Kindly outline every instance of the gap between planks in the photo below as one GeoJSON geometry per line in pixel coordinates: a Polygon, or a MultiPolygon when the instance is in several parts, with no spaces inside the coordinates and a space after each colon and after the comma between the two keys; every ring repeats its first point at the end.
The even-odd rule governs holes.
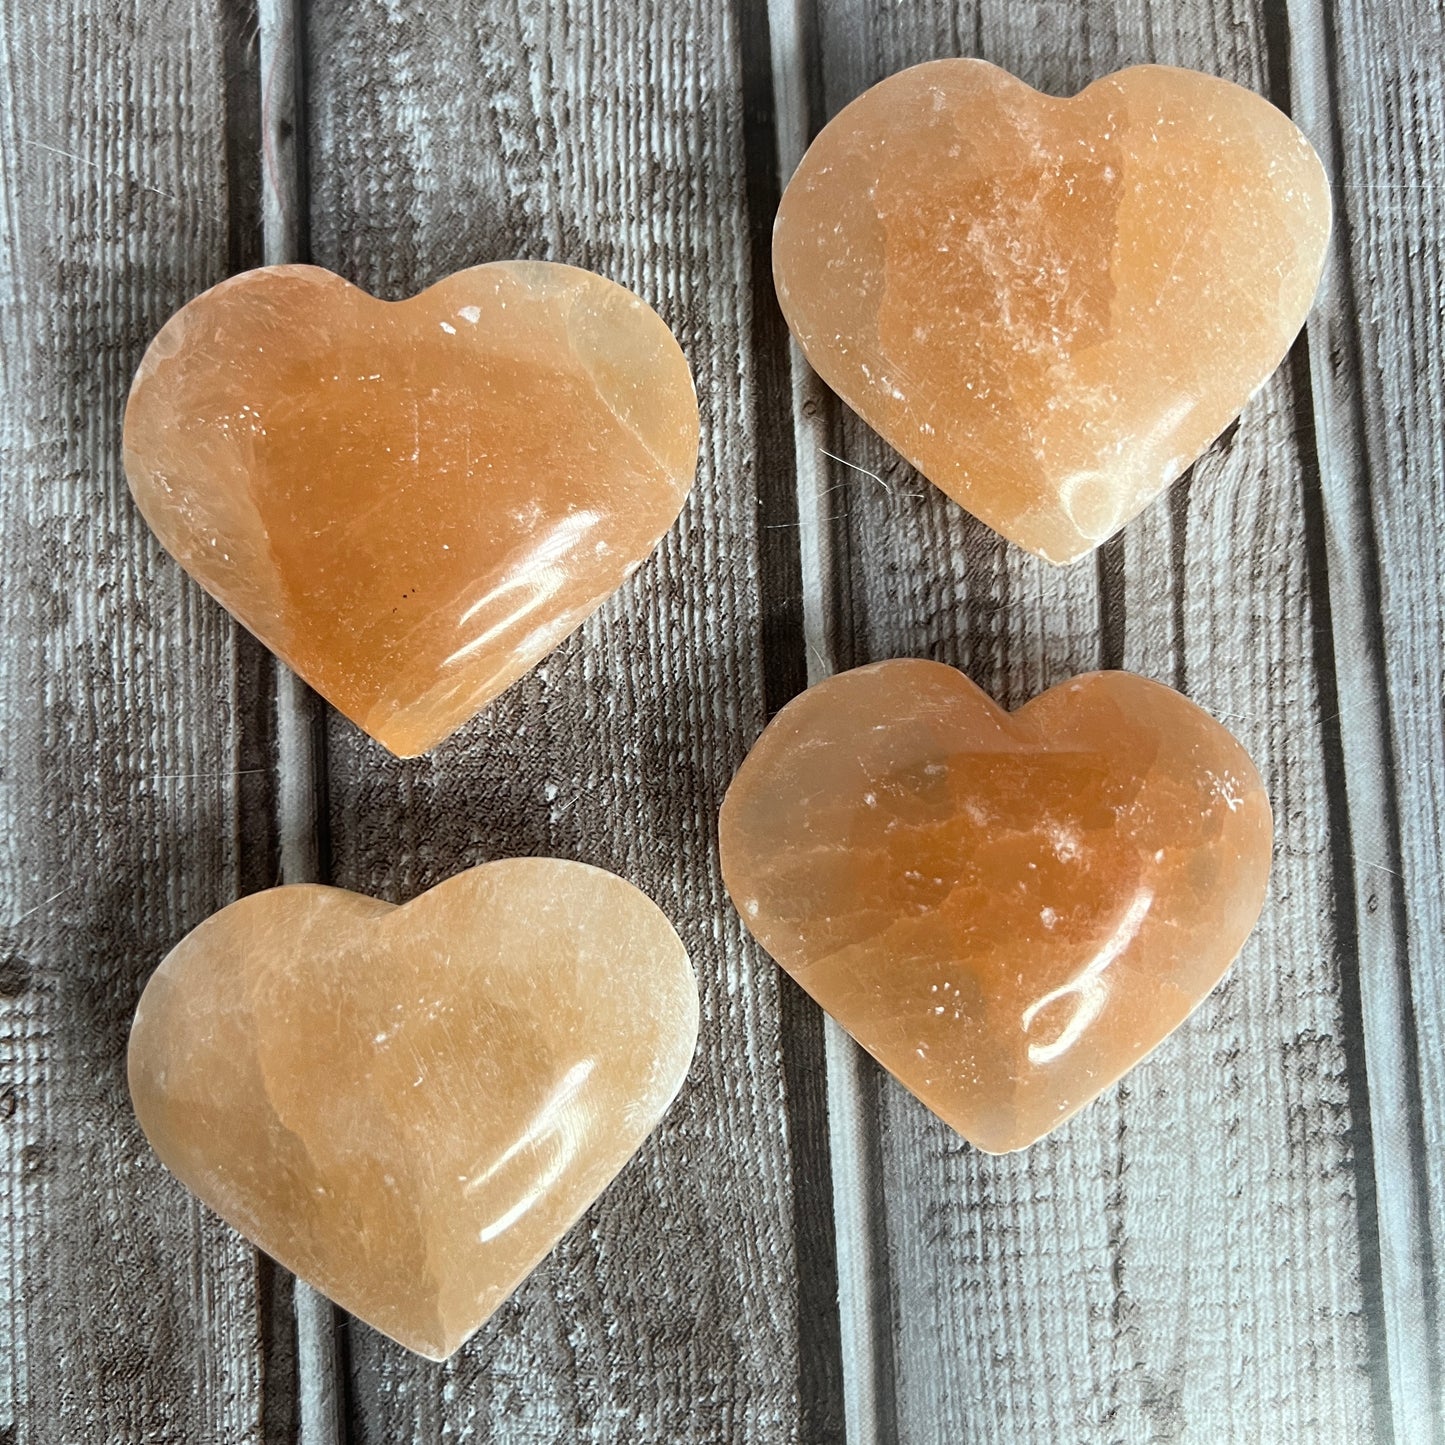
{"type": "MultiPolygon", "coordinates": [[[[299,8],[296,0],[257,0],[261,116],[263,261],[267,266],[300,260],[302,229],[300,53],[298,43],[299,8]]],[[[276,666],[276,804],[282,884],[321,883],[324,779],[323,704],[295,674],[278,662],[276,666]]],[[[325,1297],[298,1279],[293,1286],[297,1357],[298,1445],[343,1445],[344,1388],[339,1347],[337,1310],[325,1297]]]]}
{"type": "MultiPolygon", "coordinates": [[[[848,1445],[874,1445],[896,1438],[896,1422],[892,1405],[891,1301],[887,1297],[887,1271],[878,1257],[884,1237],[881,1200],[877,1187],[877,1121],[867,1055],[829,1015],[824,1021],[827,1113],[833,1192],[845,1436],[848,1445]]],[[[822,384],[789,340],[799,544],[803,594],[803,625],[809,687],[837,671],[834,601],[837,596],[837,575],[828,510],[829,404],[822,384]]],[[[767,18],[772,65],[780,189],[786,185],[811,140],[812,118],[808,88],[809,0],[767,0],[767,18]]]]}

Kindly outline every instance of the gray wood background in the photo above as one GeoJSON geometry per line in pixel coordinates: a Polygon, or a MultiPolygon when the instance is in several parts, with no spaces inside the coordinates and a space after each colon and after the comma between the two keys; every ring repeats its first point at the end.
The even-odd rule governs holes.
{"type": "Polygon", "coordinates": [[[339,0],[0,0],[0,1163],[0,1445],[543,1442],[697,1445],[1445,1444],[1445,912],[1440,847],[1445,799],[1445,451],[1441,225],[1445,215],[1445,10],[1423,0],[339,0]],[[163,556],[126,496],[118,438],[128,379],[155,329],[196,291],[261,260],[310,259],[392,298],[473,262],[519,255],[591,266],[647,296],[678,333],[697,375],[705,429],[700,479],[679,525],[633,582],[555,655],[431,758],[399,763],[316,703],[163,556]],[[1061,572],[1012,550],[925,484],[817,386],[792,355],[770,288],[768,238],[779,188],[813,131],[860,90],[902,66],[942,55],[980,55],[1057,94],[1130,62],[1180,63],[1239,80],[1291,111],[1325,158],[1337,193],[1337,232],[1317,312],[1282,370],[1195,469],[1096,558],[1061,572]],[[661,903],[690,945],[703,991],[703,1041],[681,1101],[639,1158],[489,1325],[447,1366],[423,1362],[331,1310],[192,1203],[149,1154],[129,1113],[122,1068],[128,1020],[148,972],[183,932],[244,891],[309,876],[401,901],[471,863],[526,852],[578,858],[623,872],[661,903]],[[713,819],[729,777],[769,715],[813,677],[893,654],[947,660],[1012,705],[1079,669],[1122,665],[1179,686],[1235,729],[1262,766],[1280,829],[1271,902],[1231,977],[1164,1049],[1053,1137],[1022,1156],[980,1157],[853,1049],[745,938],[719,883],[713,819]]]}

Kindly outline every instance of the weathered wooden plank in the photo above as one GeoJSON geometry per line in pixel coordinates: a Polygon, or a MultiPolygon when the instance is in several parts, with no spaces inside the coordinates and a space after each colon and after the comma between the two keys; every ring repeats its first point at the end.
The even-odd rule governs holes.
{"type": "MultiPolygon", "coordinates": [[[[1352,1069],[1342,950],[1335,917],[1326,772],[1331,756],[1313,633],[1314,576],[1308,536],[1312,451],[1286,374],[1267,386],[1231,439],[1092,564],[1058,572],[1008,549],[913,474],[852,417],[834,411],[836,452],[877,477],[834,469],[840,661],[918,654],[958,664],[1010,706],[1079,669],[1120,664],[1182,686],[1238,731],[1258,758],[1276,801],[1280,829],[1272,905],[1231,979],[1154,1059],[1050,1140],[1023,1156],[989,1160],[966,1147],[889,1080],[877,1083],[895,1343],[896,1437],[903,1440],[1367,1439],[1380,1423],[1363,1312],[1372,1243],[1357,1177],[1364,1081],[1352,1069]]],[[[1267,89],[1268,55],[1260,6],[824,5],[819,20],[827,114],[892,70],[943,54],[981,54],[1046,90],[1065,94],[1121,64],[1151,60],[1190,65],[1267,89]]]]}
{"type": "Polygon", "coordinates": [[[632,1440],[766,1442],[832,1439],[819,1389],[829,1324],[802,1317],[811,1266],[802,1269],[794,1216],[811,1185],[794,1161],[815,1154],[797,1096],[785,1086],[779,981],[773,966],[748,947],[720,888],[714,821],[725,785],[764,718],[766,612],[758,572],[767,547],[755,501],[770,408],[785,421],[787,396],[758,395],[742,56],[759,36],[740,33],[730,9],[700,0],[620,5],[581,0],[565,5],[464,7],[454,12],[379,4],[313,6],[308,31],[312,256],[385,296],[402,296],[458,267],[509,255],[556,259],[594,268],[639,290],[676,330],[697,376],[705,432],[698,486],[678,526],[630,585],[568,643],[433,757],[399,764],[340,721],[329,734],[333,882],[401,899],[474,862],[514,854],[557,854],[615,869],[643,887],[676,922],[695,960],[703,1001],[703,1036],[689,1085],[657,1135],[539,1271],[449,1366],[429,1367],[353,1324],[349,1336],[351,1423],[357,1441],[505,1438],[510,1442],[632,1440]]]}
{"type": "Polygon", "coordinates": [[[5,839],[0,861],[0,1151],[4,1196],[0,1223],[0,1439],[22,1442],[260,1440],[283,1437],[290,1413],[283,1383],[264,1401],[262,1361],[273,1275],[236,1236],[196,1206],[150,1155],[131,1116],[123,1073],[129,1018],[145,976],[182,933],[240,892],[270,880],[264,655],[162,555],[129,500],[119,462],[120,421],[131,374],[149,337],[179,303],[251,259],[258,211],[253,57],[240,10],[183,0],[141,7],[9,4],[0,7],[0,317],[3,615],[0,667],[0,801],[5,839]]]}
{"type": "Polygon", "coordinates": [[[1432,1445],[1445,1438],[1445,1358],[1439,1278],[1445,1245],[1445,893],[1440,884],[1445,741],[1440,724],[1445,625],[1440,583],[1445,571],[1440,273],[1445,197],[1445,17],[1437,6],[1302,3],[1288,7],[1295,34],[1294,87],[1301,113],[1315,118],[1337,193],[1338,233],[1311,348],[1314,401],[1319,426],[1333,643],[1340,672],[1339,709],[1350,832],[1340,881],[1356,917],[1363,1048],[1368,1058],[1374,1126],[1383,1311],[1395,1439],[1432,1445]]]}

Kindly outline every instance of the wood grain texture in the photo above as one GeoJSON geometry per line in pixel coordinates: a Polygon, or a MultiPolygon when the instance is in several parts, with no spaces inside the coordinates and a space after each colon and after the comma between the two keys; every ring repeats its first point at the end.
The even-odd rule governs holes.
{"type": "MultiPolygon", "coordinates": [[[[305,8],[300,130],[261,73],[254,9],[238,0],[0,2],[0,476],[0,816],[0,1445],[106,1442],[665,1442],[669,1445],[1012,1445],[1023,1441],[1443,1445],[1441,1267],[1445,1265],[1445,724],[1445,443],[1440,254],[1445,222],[1445,11],[1413,0],[572,0],[435,7],[408,0],[315,0],[305,8]],[[264,217],[269,256],[301,254],[393,297],[478,261],[524,255],[587,265],[639,290],[676,330],[698,378],[705,437],[696,494],[657,556],[576,636],[433,757],[400,763],[331,715],[300,793],[286,726],[306,716],[265,655],[163,557],[126,497],[117,442],[128,378],[152,332],[184,299],[261,256],[264,217]],[[1059,571],[1012,550],[912,472],[789,358],[766,267],[778,172],[825,117],[892,70],[939,55],[980,55],[1057,94],[1137,60],[1196,66],[1290,104],[1331,165],[1342,226],[1309,338],[1190,476],[1090,561],[1059,571]],[[125,1030],[143,978],[181,933],[240,893],[275,882],[281,841],[291,858],[343,885],[400,901],[474,862],[531,852],[578,858],[629,876],[677,922],[700,974],[704,1041],[680,1103],[637,1160],[471,1345],[445,1367],[421,1362],[343,1318],[338,1376],[299,1371],[290,1280],[189,1201],[144,1149],[123,1090],[125,1030]],[[718,880],[713,826],[723,789],[766,717],[810,676],[893,654],[940,658],[1014,706],[1079,669],[1122,665],[1182,688],[1237,732],[1259,762],[1277,809],[1276,874],[1264,920],[1229,979],[1157,1054],[1055,1136],[1020,1157],[979,1156],[844,1042],[744,936],[718,880]]],[[[267,54],[285,54],[289,2],[265,0],[267,54]]],[[[330,1320],[302,1305],[313,1353],[330,1320]]]]}
{"type": "Polygon", "coordinates": [[[341,720],[329,733],[332,881],[391,899],[408,897],[460,868],[491,858],[542,853],[615,869],[645,890],[675,922],[695,962],[703,1003],[702,1040],[689,1082],[659,1132],[553,1255],[449,1366],[428,1366],[354,1325],[349,1335],[352,1438],[370,1442],[476,1437],[519,1441],[822,1441],[833,1436],[807,1399],[828,1326],[801,1319],[794,1138],[782,1062],[784,1012],[775,968],[748,945],[720,887],[714,824],[723,789],[765,716],[758,476],[758,408],[740,38],[729,9],[709,3],[486,6],[443,26],[430,7],[375,4],[313,6],[308,32],[312,257],[384,296],[406,295],[458,267],[516,255],[592,268],[638,290],[674,329],[695,371],[704,423],[698,484],[679,523],[633,581],[556,653],[429,759],[398,763],[341,720]]]}
{"type": "MultiPolygon", "coordinates": [[[[1079,669],[1121,665],[1184,688],[1243,738],[1262,767],[1279,815],[1273,904],[1231,977],[1182,1031],[1104,1099],[1024,1157],[989,1159],[971,1151],[889,1079],[876,1083],[886,1199],[886,1270],[891,1279],[897,1439],[910,1441],[1375,1439],[1387,1427],[1363,1312],[1374,1248],[1356,1162],[1368,1113],[1362,1069],[1351,1070],[1348,945],[1336,926],[1326,770],[1339,766],[1321,721],[1309,525],[1313,450],[1286,373],[1276,378],[1193,476],[1138,520],[1096,560],[1059,572],[1009,549],[919,478],[841,407],[835,413],[836,451],[869,474],[834,468],[840,653],[847,664],[900,654],[954,662],[1011,707],[1079,669]]],[[[1052,93],[1071,93],[1098,74],[1142,60],[1189,65],[1270,90],[1265,18],[1253,6],[987,5],[823,5],[820,31],[827,114],[891,71],[938,55],[980,54],[1052,93]]]]}
{"type": "Polygon", "coordinates": [[[1445,1246],[1445,894],[1441,884],[1442,786],[1445,782],[1445,607],[1440,596],[1445,569],[1445,432],[1441,412],[1441,242],[1445,208],[1445,18],[1438,6],[1300,5],[1302,46],[1296,86],[1304,104],[1331,120],[1329,149],[1336,182],[1339,237],[1324,297],[1324,324],[1312,339],[1316,412],[1319,416],[1340,698],[1365,1043],[1373,1086],[1383,1306],[1396,1437],[1429,1445],[1445,1440],[1445,1341],[1440,1282],[1445,1246]]]}
{"type": "Polygon", "coordinates": [[[273,1271],[167,1176],[146,1147],[129,1109],[123,1063],[130,1016],[145,976],[185,930],[267,874],[265,733],[252,725],[264,684],[263,654],[164,557],[129,500],[119,461],[120,423],[131,374],[148,339],[176,306],[249,258],[232,220],[255,207],[255,127],[228,85],[249,80],[245,39],[213,5],[174,0],[143,7],[7,4],[0,8],[0,238],[0,332],[4,650],[0,654],[0,797],[4,834],[0,919],[0,1439],[34,1445],[80,1441],[260,1441],[288,1412],[280,1377],[269,1414],[260,1379],[273,1271]]]}

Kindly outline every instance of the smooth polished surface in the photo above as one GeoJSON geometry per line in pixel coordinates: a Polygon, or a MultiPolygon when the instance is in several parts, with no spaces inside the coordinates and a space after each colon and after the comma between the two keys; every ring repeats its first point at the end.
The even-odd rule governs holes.
{"type": "Polygon", "coordinates": [[[636,569],[676,517],[695,476],[698,410],[686,360],[665,324],[639,297],[593,273],[542,262],[501,262],[457,272],[409,301],[383,303],[319,267],[279,266],[245,273],[192,300],[158,333],[136,375],[126,413],[124,463],[133,494],[152,529],[191,575],[338,709],[400,756],[426,752],[547,654],[636,569]]]}
{"type": "Polygon", "coordinates": [[[411,1349],[438,1360],[450,1354],[491,1314],[626,1163],[675,1097],[690,1063],[699,1026],[696,984],[683,947],[661,911],[623,879],[579,863],[522,858],[472,868],[400,908],[339,889],[296,885],[248,896],[205,921],[170,953],[147,984],[132,1027],[128,1076],[137,1117],[161,1160],[203,1201],[260,1247],[346,1308],[411,1349]]]}
{"type": "Polygon", "coordinates": [[[965,508],[1015,543],[1055,563],[1076,560],[1118,530],[1192,463],[1278,365],[1305,319],[1318,282],[1330,228],[1330,193],[1319,159],[1294,123],[1263,98],[1234,84],[1188,70],[1145,65],[1106,76],[1069,100],[1047,97],[986,62],[959,58],[920,64],[874,86],[831,121],[813,142],[782,197],[774,235],[774,275],[782,308],[812,367],[885,439],[965,508]]]}
{"type": "Polygon", "coordinates": [[[751,932],[783,967],[880,1062],[970,1142],[995,1154],[1024,1147],[1056,1127],[1131,1067],[1181,1022],[1218,981],[1251,930],[1262,908],[1271,857],[1271,812],[1256,770],[1239,744],[1207,714],[1172,689],[1122,671],[1081,675],[1008,715],[958,671],[934,662],[899,660],[856,669],[815,686],[784,708],[750,752],[725,798],[720,825],[724,882],[751,932]]]}

